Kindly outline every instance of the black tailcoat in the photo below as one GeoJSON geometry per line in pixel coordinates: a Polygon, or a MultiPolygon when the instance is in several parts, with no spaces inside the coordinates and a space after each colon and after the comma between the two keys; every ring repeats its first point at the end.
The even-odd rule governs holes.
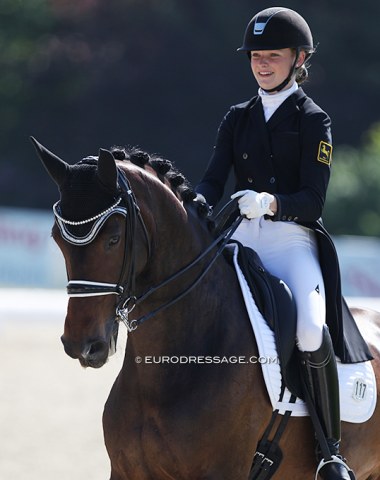
{"type": "Polygon", "coordinates": [[[314,230],[318,241],[319,253],[326,293],[326,322],[329,327],[336,353],[343,362],[355,362],[364,361],[372,358],[367,346],[361,336],[354,320],[342,298],[339,265],[336,251],[331,238],[320,220],[325,201],[330,175],[330,168],[332,155],[331,122],[329,116],[318,106],[300,88],[283,102],[266,123],[260,96],[255,97],[247,102],[231,107],[220,125],[213,153],[206,172],[196,190],[205,196],[209,204],[216,205],[222,196],[229,173],[232,167],[235,177],[235,191],[248,189],[273,194],[277,200],[278,209],[275,217],[268,217],[268,221],[293,221],[314,230]]]}

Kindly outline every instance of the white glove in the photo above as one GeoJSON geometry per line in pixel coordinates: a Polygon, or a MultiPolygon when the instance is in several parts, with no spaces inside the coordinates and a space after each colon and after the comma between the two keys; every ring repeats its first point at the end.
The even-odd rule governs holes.
{"type": "Polygon", "coordinates": [[[239,198],[238,202],[241,215],[242,215],[250,219],[258,218],[266,214],[272,216],[275,214],[270,210],[270,205],[274,199],[274,196],[265,192],[258,193],[252,190],[245,190],[243,191],[239,191],[235,193],[231,196],[231,199],[239,198]]]}

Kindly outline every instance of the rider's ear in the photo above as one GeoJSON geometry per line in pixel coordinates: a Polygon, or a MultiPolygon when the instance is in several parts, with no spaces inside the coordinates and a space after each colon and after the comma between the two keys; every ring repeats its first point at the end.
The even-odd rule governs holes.
{"type": "Polygon", "coordinates": [[[38,155],[49,174],[58,186],[62,185],[63,181],[66,179],[69,169],[69,165],[57,156],[48,150],[33,137],[30,138],[36,150],[38,155]]]}
{"type": "Polygon", "coordinates": [[[97,174],[99,181],[109,190],[113,193],[117,191],[117,169],[114,157],[110,151],[104,149],[100,149],[99,152],[97,174]]]}

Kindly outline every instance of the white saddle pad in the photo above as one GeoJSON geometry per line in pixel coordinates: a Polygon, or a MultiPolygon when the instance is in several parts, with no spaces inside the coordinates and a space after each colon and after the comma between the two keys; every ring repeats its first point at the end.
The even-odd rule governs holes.
{"type": "MultiPolygon", "coordinates": [[[[288,410],[292,411],[292,416],[308,416],[308,411],[305,403],[298,397],[295,403],[289,403],[291,393],[286,389],[282,402],[279,401],[282,379],[280,366],[278,362],[274,334],[267,324],[256,305],[244,276],[237,262],[238,248],[237,244],[230,244],[227,248],[232,249],[234,253],[233,258],[235,268],[244,298],[249,316],[256,339],[259,353],[259,361],[261,365],[265,382],[273,409],[279,409],[279,413],[283,414],[288,410]]],[[[375,375],[370,361],[352,364],[342,364],[337,357],[338,366],[340,395],[341,419],[346,422],[359,423],[367,421],[372,415],[375,409],[377,397],[375,375]]]]}

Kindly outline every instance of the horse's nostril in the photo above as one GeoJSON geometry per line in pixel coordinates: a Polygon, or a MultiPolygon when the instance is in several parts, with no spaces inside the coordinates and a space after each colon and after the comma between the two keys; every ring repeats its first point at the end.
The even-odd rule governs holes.
{"type": "Polygon", "coordinates": [[[103,340],[99,340],[88,344],[82,351],[82,353],[79,358],[80,363],[85,367],[101,368],[107,360],[109,352],[108,348],[108,344],[103,340]]]}
{"type": "Polygon", "coordinates": [[[65,352],[71,357],[75,359],[79,359],[82,363],[83,360],[85,366],[101,366],[106,360],[108,356],[108,344],[103,340],[98,340],[87,343],[83,348],[83,343],[79,342],[73,342],[62,336],[61,340],[64,346],[65,352]]]}
{"type": "Polygon", "coordinates": [[[96,341],[90,345],[90,347],[87,353],[87,357],[93,357],[100,356],[104,354],[105,354],[108,349],[108,346],[106,342],[102,341],[96,341]]]}

